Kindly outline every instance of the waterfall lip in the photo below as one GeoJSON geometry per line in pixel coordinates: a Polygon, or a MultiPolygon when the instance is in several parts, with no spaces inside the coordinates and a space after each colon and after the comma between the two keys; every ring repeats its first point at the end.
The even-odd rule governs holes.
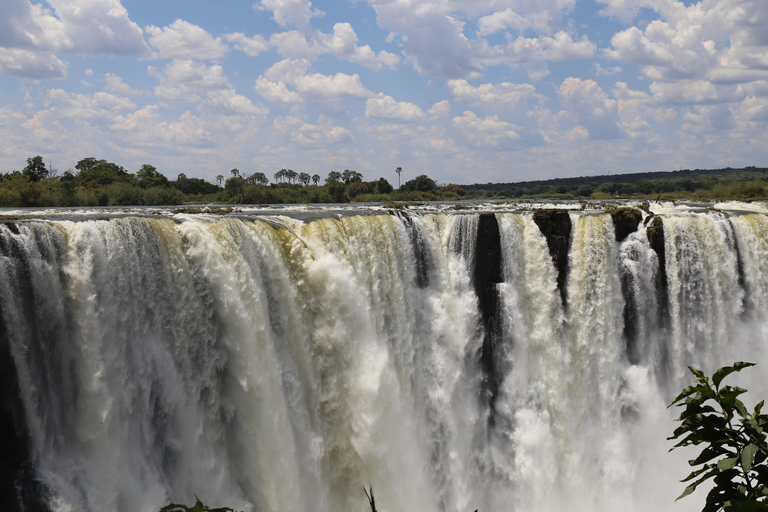
{"type": "Polygon", "coordinates": [[[240,218],[255,218],[267,216],[282,215],[304,221],[308,221],[337,216],[365,216],[391,214],[400,212],[418,214],[438,213],[442,214],[487,213],[516,213],[546,209],[554,209],[597,214],[619,207],[647,209],[656,214],[677,214],[685,212],[701,213],[713,210],[726,211],[730,214],[768,213],[768,202],[702,202],[686,201],[664,202],[620,199],[616,200],[565,200],[561,201],[535,200],[510,201],[506,200],[479,200],[441,201],[418,203],[404,202],[386,203],[314,204],[288,205],[235,205],[211,204],[191,205],[201,211],[194,213],[175,213],[179,206],[120,206],[86,207],[24,208],[0,208],[0,216],[17,220],[32,219],[55,220],[105,220],[128,216],[171,218],[182,220],[199,216],[217,218],[228,216],[240,218]],[[212,211],[231,207],[231,212],[224,213],[212,211]]]}

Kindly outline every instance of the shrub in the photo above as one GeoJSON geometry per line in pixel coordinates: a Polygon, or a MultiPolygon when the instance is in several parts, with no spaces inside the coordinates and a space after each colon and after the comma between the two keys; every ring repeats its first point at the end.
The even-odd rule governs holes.
{"type": "Polygon", "coordinates": [[[703,512],[747,512],[768,510],[768,444],[765,439],[768,426],[768,416],[762,413],[763,402],[758,403],[751,414],[738,397],[747,391],[738,387],[720,386],[724,378],[733,373],[754,365],[753,363],[737,362],[732,365],[721,368],[713,374],[711,383],[702,371],[689,367],[696,379],[696,383],[684,389],[669,406],[676,405],[684,408],[678,420],[681,424],[668,439],[673,440],[681,439],[672,449],[692,445],[706,445],[698,457],[688,462],[693,467],[697,467],[683,482],[693,481],[686,488],[678,500],[692,493],[703,482],[710,480],[715,484],[708,494],[703,512]]]}

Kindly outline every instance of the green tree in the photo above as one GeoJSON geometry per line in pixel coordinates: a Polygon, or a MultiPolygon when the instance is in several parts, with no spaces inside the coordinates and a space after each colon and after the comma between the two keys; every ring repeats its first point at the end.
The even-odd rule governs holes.
{"type": "Polygon", "coordinates": [[[401,187],[404,189],[410,191],[429,192],[434,190],[437,186],[436,181],[430,178],[426,175],[419,175],[414,179],[407,182],[401,187]]]}
{"type": "Polygon", "coordinates": [[[246,181],[252,185],[266,185],[269,180],[263,172],[256,172],[249,176],[246,181]]]}
{"type": "Polygon", "coordinates": [[[301,172],[298,176],[298,180],[305,186],[307,186],[311,180],[312,179],[310,175],[309,174],[305,172],[301,172]]]}
{"type": "Polygon", "coordinates": [[[30,181],[37,182],[45,178],[47,178],[49,173],[42,158],[40,155],[27,159],[27,166],[22,170],[22,174],[28,177],[30,181]]]}
{"type": "Polygon", "coordinates": [[[381,177],[376,184],[376,188],[379,194],[388,194],[393,191],[393,187],[385,178],[381,177]]]}
{"type": "Polygon", "coordinates": [[[136,176],[139,182],[139,186],[143,188],[158,187],[167,187],[171,182],[153,166],[148,164],[143,164],[139,171],[137,171],[136,176]]]}
{"type": "Polygon", "coordinates": [[[340,183],[342,179],[342,175],[340,172],[336,171],[332,171],[330,172],[329,172],[328,176],[325,181],[325,186],[329,186],[340,183]]]}
{"type": "Polygon", "coordinates": [[[130,182],[134,179],[133,175],[127,172],[123,167],[105,160],[97,160],[91,156],[78,162],[75,167],[79,170],[78,176],[78,180],[83,182],[90,186],[97,187],[120,181],[130,182]]]}
{"type": "Polygon", "coordinates": [[[693,445],[705,445],[697,458],[688,461],[695,470],[682,482],[690,482],[678,500],[690,494],[703,482],[710,481],[714,484],[707,497],[703,512],[741,512],[768,511],[768,444],[765,439],[768,428],[768,416],[762,413],[763,401],[757,404],[751,413],[738,398],[746,389],[721,384],[724,378],[733,373],[754,365],[753,363],[737,362],[732,365],[721,368],[714,373],[711,380],[700,370],[689,367],[696,380],[694,385],[685,388],[670,405],[682,406],[683,410],[678,420],[681,424],[668,439],[678,441],[672,449],[693,445]]]}
{"type": "Polygon", "coordinates": [[[354,182],[362,182],[363,175],[356,171],[352,171],[348,169],[345,169],[342,174],[342,179],[345,185],[349,185],[354,182]]]}
{"type": "Polygon", "coordinates": [[[317,186],[318,185],[321,178],[318,174],[314,174],[312,177],[312,181],[315,186],[317,186]]]}
{"type": "Polygon", "coordinates": [[[398,177],[398,188],[402,187],[401,186],[400,181],[401,172],[402,174],[403,170],[401,167],[397,167],[395,171],[397,173],[398,177]]]}

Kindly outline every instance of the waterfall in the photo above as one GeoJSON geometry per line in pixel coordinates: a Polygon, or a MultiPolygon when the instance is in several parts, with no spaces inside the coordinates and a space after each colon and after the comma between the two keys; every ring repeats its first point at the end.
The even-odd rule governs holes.
{"type": "Polygon", "coordinates": [[[687,474],[686,453],[667,453],[675,412],[665,406],[689,380],[687,364],[710,371],[739,359],[761,365],[733,379],[749,389],[748,404],[766,397],[768,352],[768,218],[764,213],[675,210],[658,213],[663,229],[663,259],[647,235],[650,217],[625,239],[617,242],[612,216],[603,211],[571,211],[565,275],[554,264],[548,236],[533,212],[498,210],[494,213],[405,213],[330,217],[304,221],[289,216],[129,215],[97,219],[51,216],[0,223],[0,363],[9,368],[2,380],[2,432],[16,432],[19,458],[11,492],[17,510],[108,512],[154,512],[170,502],[193,503],[195,493],[207,504],[247,511],[364,511],[368,505],[362,487],[372,484],[379,510],[441,512],[512,510],[517,512],[701,510],[702,495],[673,503],[687,474]]]}

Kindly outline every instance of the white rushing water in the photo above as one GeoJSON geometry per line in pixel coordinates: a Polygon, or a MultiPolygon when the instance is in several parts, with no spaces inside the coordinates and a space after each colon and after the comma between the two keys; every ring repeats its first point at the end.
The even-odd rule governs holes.
{"type": "Polygon", "coordinates": [[[305,222],[281,216],[257,218],[190,215],[36,220],[30,216],[10,227],[0,224],[0,311],[18,378],[35,473],[46,491],[44,499],[52,512],[153,512],[170,502],[193,503],[195,493],[207,504],[249,511],[364,511],[369,507],[362,487],[372,484],[380,512],[458,512],[511,510],[517,512],[700,511],[703,494],[674,503],[688,470],[685,453],[667,453],[675,412],[665,407],[689,380],[687,364],[710,371],[740,359],[760,364],[732,380],[748,387],[748,406],[768,395],[766,339],[768,327],[768,216],[758,209],[731,216],[715,211],[663,210],[666,264],[662,268],[643,227],[619,244],[610,214],[570,210],[571,232],[564,294],[545,239],[531,212],[496,212],[501,248],[501,282],[492,285],[499,299],[495,325],[485,325],[474,277],[480,215],[442,212],[336,217],[305,222]],[[498,386],[490,402],[484,398],[489,380],[480,361],[487,329],[499,331],[493,354],[498,386]]]}

